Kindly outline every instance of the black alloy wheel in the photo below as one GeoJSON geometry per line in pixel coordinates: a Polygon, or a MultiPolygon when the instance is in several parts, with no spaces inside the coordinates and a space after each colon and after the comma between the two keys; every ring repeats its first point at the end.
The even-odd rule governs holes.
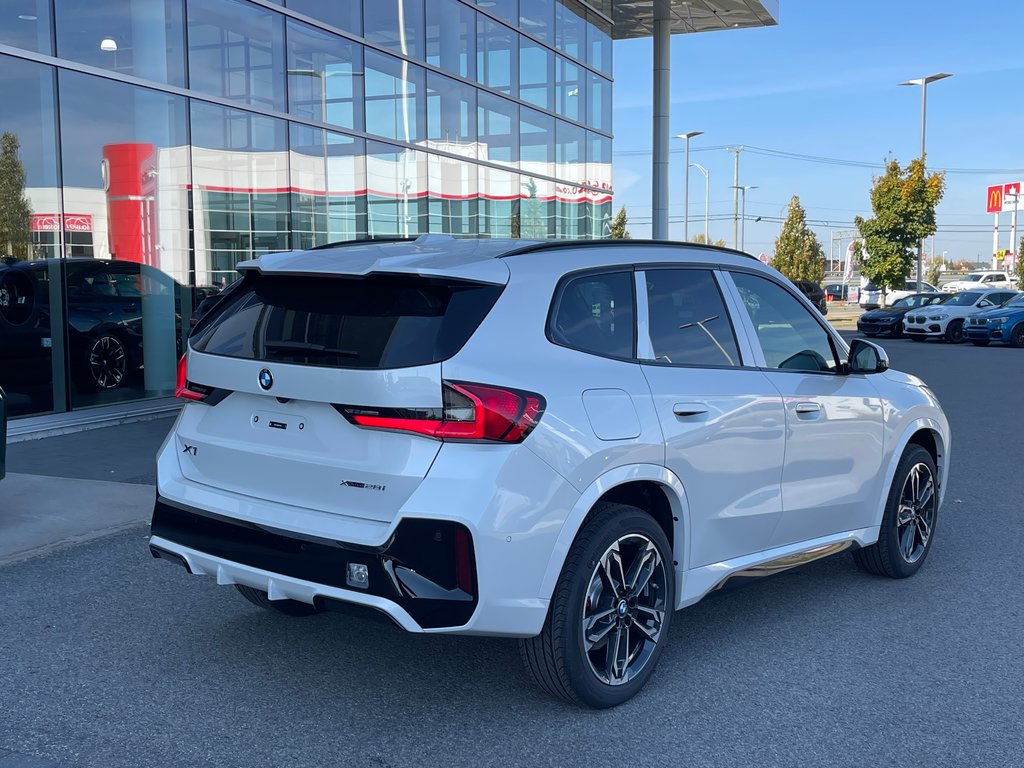
{"type": "Polygon", "coordinates": [[[1009,337],[1009,345],[1016,348],[1020,348],[1024,347],[1024,322],[1019,322],[1011,331],[1009,337]]]}
{"type": "Polygon", "coordinates": [[[122,384],[127,374],[128,366],[128,357],[124,344],[117,336],[110,333],[105,333],[96,337],[89,342],[85,360],[84,380],[89,389],[102,390],[114,389],[122,384]]]}
{"type": "Polygon", "coordinates": [[[965,322],[961,319],[950,321],[943,339],[947,342],[956,344],[962,343],[966,338],[963,326],[965,322]]]}
{"type": "Polygon", "coordinates": [[[649,679],[664,649],[675,604],[675,581],[671,546],[661,526],[645,511],[629,505],[610,503],[597,506],[572,545],[559,579],[540,635],[518,641],[522,658],[538,684],[550,694],[581,706],[607,708],[623,703],[636,694],[649,679]]]}
{"type": "Polygon", "coordinates": [[[927,557],[934,539],[938,509],[938,475],[932,455],[920,445],[912,444],[906,450],[900,461],[891,487],[876,543],[853,552],[854,561],[859,568],[872,574],[894,578],[906,578],[916,573],[927,557]]]}

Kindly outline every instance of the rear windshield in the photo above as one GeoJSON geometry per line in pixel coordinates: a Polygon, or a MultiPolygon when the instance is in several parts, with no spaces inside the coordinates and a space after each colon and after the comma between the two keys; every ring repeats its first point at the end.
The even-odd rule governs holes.
{"type": "Polygon", "coordinates": [[[502,290],[500,286],[408,275],[385,275],[362,278],[251,275],[231,298],[215,308],[208,321],[197,327],[189,343],[195,351],[244,359],[340,368],[377,369],[401,368],[436,363],[451,357],[463,346],[492,307],[502,290]]]}

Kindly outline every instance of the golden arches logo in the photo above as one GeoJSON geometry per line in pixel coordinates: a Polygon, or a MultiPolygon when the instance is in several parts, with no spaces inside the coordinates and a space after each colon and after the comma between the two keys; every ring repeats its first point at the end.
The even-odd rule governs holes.
{"type": "Polygon", "coordinates": [[[1002,186],[993,186],[988,188],[987,212],[1001,212],[1003,201],[1003,190],[1002,186]]]}

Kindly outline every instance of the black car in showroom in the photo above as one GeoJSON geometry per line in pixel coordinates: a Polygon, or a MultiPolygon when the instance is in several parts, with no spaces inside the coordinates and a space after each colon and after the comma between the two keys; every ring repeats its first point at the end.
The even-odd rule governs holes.
{"type": "Polygon", "coordinates": [[[203,297],[202,289],[187,289],[158,269],[133,262],[90,258],[72,258],[63,260],[10,261],[0,264],[0,385],[9,391],[31,393],[41,388],[48,390],[52,377],[51,295],[60,296],[59,291],[51,291],[51,282],[61,280],[61,265],[65,284],[68,356],[71,379],[83,391],[109,390],[121,386],[132,372],[143,366],[143,319],[146,314],[148,326],[172,330],[180,348],[182,309],[190,313],[203,297]],[[187,307],[181,306],[184,299],[191,301],[187,307]]]}
{"type": "Polygon", "coordinates": [[[903,317],[908,311],[929,305],[939,303],[949,298],[953,294],[943,293],[919,293],[905,297],[888,306],[868,311],[862,314],[857,322],[858,331],[867,337],[875,337],[881,334],[888,334],[895,338],[903,337],[903,317]]]}

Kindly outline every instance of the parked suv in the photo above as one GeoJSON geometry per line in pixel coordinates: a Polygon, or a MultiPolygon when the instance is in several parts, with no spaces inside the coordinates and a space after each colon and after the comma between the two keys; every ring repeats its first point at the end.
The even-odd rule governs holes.
{"type": "Polygon", "coordinates": [[[1013,290],[980,290],[949,294],[948,298],[935,305],[923,307],[909,311],[903,317],[903,333],[914,341],[922,342],[927,338],[938,338],[950,343],[962,343],[965,339],[964,322],[970,315],[999,306],[1017,294],[1013,290]]]}
{"type": "Polygon", "coordinates": [[[918,378],[889,370],[883,350],[859,338],[848,347],[790,282],[752,257],[720,248],[627,241],[537,243],[424,236],[417,241],[266,255],[238,266],[244,275],[194,329],[179,371],[179,395],[187,401],[158,455],[158,489],[149,542],[151,553],[237,589],[249,602],[293,616],[356,606],[383,613],[405,631],[517,637],[527,666],[544,690],[570,701],[598,708],[622,703],[644,686],[664,648],[674,612],[722,587],[849,549],[862,570],[898,579],[914,574],[928,555],[948,471],[951,434],[937,400],[918,378]]]}
{"type": "Polygon", "coordinates": [[[920,292],[916,280],[907,279],[903,289],[895,289],[887,291],[884,295],[881,288],[870,282],[865,282],[860,289],[858,303],[863,309],[870,310],[885,306],[890,306],[902,299],[917,293],[937,293],[940,289],[922,280],[920,292]]]}

